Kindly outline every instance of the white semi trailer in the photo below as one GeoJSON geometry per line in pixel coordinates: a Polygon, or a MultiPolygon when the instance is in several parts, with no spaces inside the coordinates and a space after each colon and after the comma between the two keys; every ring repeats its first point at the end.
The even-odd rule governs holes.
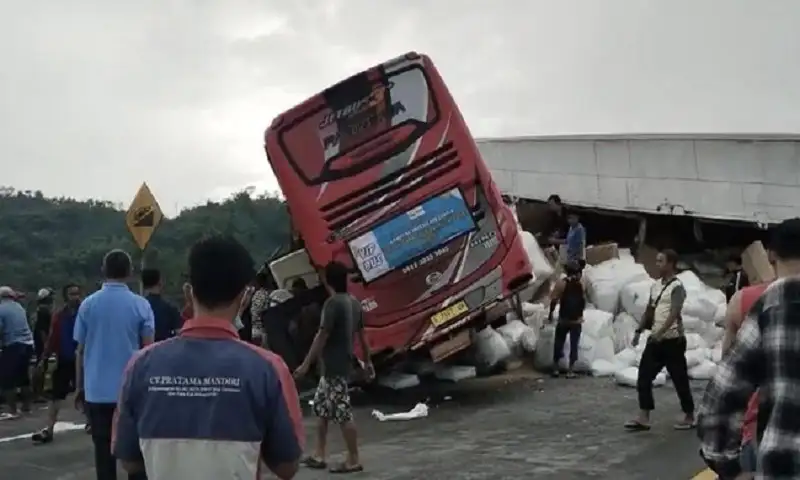
{"type": "Polygon", "coordinates": [[[500,190],[506,195],[533,200],[544,200],[552,193],[557,193],[571,205],[630,213],[677,215],[686,215],[705,220],[747,222],[761,227],[800,215],[800,135],[764,134],[632,134],[628,135],[573,135],[480,139],[479,148],[500,190]]]}

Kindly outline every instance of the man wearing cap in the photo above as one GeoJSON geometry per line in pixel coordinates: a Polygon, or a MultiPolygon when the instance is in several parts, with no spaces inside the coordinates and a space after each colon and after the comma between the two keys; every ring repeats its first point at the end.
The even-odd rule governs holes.
{"type": "Polygon", "coordinates": [[[38,291],[36,302],[37,306],[33,322],[33,331],[35,351],[37,362],[41,361],[46,340],[49,333],[51,320],[53,315],[54,291],[50,288],[42,288],[38,291]]]}
{"type": "Polygon", "coordinates": [[[32,332],[29,325],[25,309],[17,302],[21,295],[8,286],[2,286],[0,291],[0,388],[4,393],[9,409],[9,419],[18,418],[18,400],[21,400],[21,408],[23,413],[29,413],[31,399],[30,378],[28,370],[29,364],[34,352],[32,332]]]}

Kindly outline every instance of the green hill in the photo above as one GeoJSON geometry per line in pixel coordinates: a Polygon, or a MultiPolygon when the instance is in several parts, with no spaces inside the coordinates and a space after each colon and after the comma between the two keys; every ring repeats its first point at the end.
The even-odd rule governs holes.
{"type": "MultiPolygon", "coordinates": [[[[69,282],[78,283],[88,290],[94,289],[100,282],[100,266],[104,254],[112,248],[121,248],[129,251],[138,263],[139,255],[125,226],[125,213],[109,202],[93,200],[81,201],[68,198],[47,198],[39,191],[17,192],[7,187],[0,187],[0,285],[8,285],[31,294],[45,285],[57,289],[69,282]]],[[[146,265],[159,268],[164,276],[168,295],[178,298],[185,275],[187,251],[194,242],[205,235],[217,233],[231,234],[249,248],[257,262],[264,261],[273,251],[288,244],[289,232],[288,217],[284,203],[274,196],[264,195],[252,197],[244,190],[219,203],[214,202],[182,211],[175,219],[164,219],[147,248],[146,265]]]]}

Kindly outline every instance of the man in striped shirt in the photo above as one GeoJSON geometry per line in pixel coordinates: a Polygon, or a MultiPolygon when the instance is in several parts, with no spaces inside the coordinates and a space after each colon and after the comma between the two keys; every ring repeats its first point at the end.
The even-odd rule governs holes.
{"type": "Polygon", "coordinates": [[[748,312],[728,354],[723,358],[715,376],[708,385],[698,416],[698,434],[701,441],[701,455],[712,470],[722,478],[744,478],[740,461],[741,415],[746,409],[751,395],[758,389],[758,408],[756,438],[758,446],[756,476],[760,479],[770,480],[800,478],[800,458],[796,446],[800,440],[800,422],[795,421],[800,414],[800,320],[800,221],[800,217],[783,222],[774,229],[770,248],[776,260],[776,272],[779,279],[769,286],[748,312]]]}

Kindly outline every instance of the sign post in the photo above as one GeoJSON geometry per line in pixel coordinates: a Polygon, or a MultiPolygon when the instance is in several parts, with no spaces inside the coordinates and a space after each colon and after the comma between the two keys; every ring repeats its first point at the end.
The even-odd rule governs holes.
{"type": "MultiPolygon", "coordinates": [[[[140,251],[140,271],[145,268],[145,254],[146,248],[152,237],[156,229],[163,219],[163,214],[157,201],[146,183],[143,183],[139,189],[130,206],[126,214],[126,225],[140,251]]],[[[144,289],[140,282],[140,292],[144,289]]]]}

